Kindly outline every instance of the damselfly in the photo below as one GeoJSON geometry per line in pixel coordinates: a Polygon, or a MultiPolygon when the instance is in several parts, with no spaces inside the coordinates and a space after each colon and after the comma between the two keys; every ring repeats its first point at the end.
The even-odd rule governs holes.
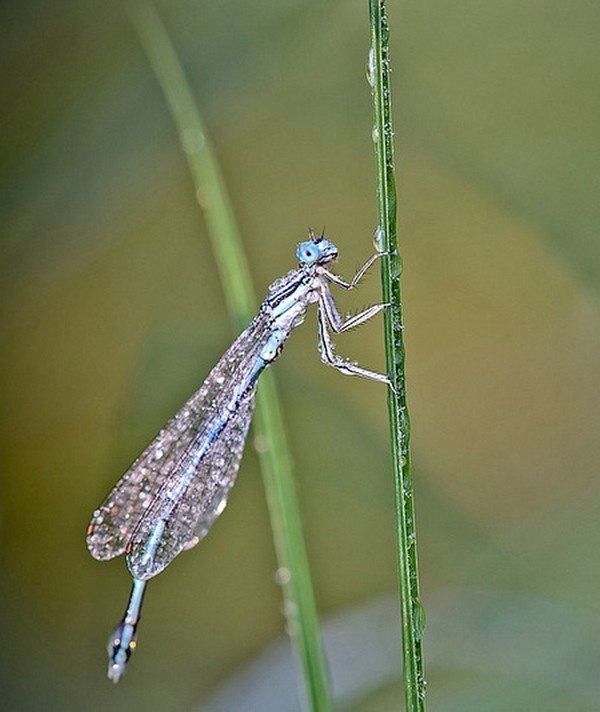
{"type": "Polygon", "coordinates": [[[382,310],[385,305],[377,304],[344,319],[338,312],[329,288],[330,283],[347,290],[352,289],[382,253],[375,253],[359,270],[349,283],[330,271],[327,265],[337,259],[338,249],[322,236],[316,237],[312,234],[296,248],[300,266],[272,283],[257,316],[220,359],[201,387],[166,425],[115,486],[93,516],[87,532],[87,547],[95,559],[106,560],[125,554],[133,585],[125,615],[109,640],[108,648],[109,658],[108,677],[115,682],[119,680],[136,645],[136,631],[147,581],[164,570],[179,553],[196,545],[208,532],[216,518],[223,512],[240,463],[252,414],[258,377],[279,355],[288,336],[303,321],[309,304],[317,302],[319,349],[322,361],[346,375],[355,375],[389,384],[387,376],[363,368],[337,355],[330,334],[344,332],[365,322],[382,310]]]}

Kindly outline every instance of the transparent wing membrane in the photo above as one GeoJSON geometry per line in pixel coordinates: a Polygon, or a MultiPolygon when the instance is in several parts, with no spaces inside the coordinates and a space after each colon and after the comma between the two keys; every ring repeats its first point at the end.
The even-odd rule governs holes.
{"type": "Polygon", "coordinates": [[[162,488],[134,531],[127,556],[127,565],[134,578],[145,580],[159,574],[182,550],[194,547],[209,530],[215,520],[225,507],[229,492],[235,482],[253,410],[255,388],[253,385],[216,434],[214,439],[200,456],[190,455],[182,460],[177,469],[162,488]],[[158,521],[165,522],[155,545],[152,540],[158,521]]]}
{"type": "Polygon", "coordinates": [[[171,478],[176,478],[191,465],[190,460],[210,437],[216,422],[225,414],[233,411],[232,401],[238,397],[238,385],[247,380],[256,364],[257,356],[270,334],[269,319],[261,313],[228,349],[211,372],[202,386],[167,424],[118,482],[94,514],[88,528],[87,545],[93,557],[100,560],[107,560],[123,554],[131,545],[134,532],[142,520],[147,524],[149,513],[157,511],[158,505],[153,505],[163,487],[170,492],[176,491],[176,484],[170,485],[171,478]]]}

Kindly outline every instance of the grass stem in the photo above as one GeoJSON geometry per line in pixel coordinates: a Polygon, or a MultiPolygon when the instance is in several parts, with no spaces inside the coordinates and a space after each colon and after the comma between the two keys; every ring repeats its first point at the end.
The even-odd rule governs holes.
{"type": "MultiPolygon", "coordinates": [[[[289,633],[303,673],[305,692],[308,708],[317,712],[328,712],[331,708],[331,700],[315,602],[288,446],[275,380],[271,371],[262,374],[257,396],[257,411],[253,430],[264,445],[259,453],[279,569],[279,581],[282,585],[289,633]]],[[[157,11],[150,2],[137,2],[131,5],[131,14],[138,35],[162,89],[177,128],[197,193],[218,265],[230,315],[236,331],[245,328],[256,313],[256,303],[250,273],[224,180],[208,135],[181,66],[157,11]]]]}
{"type": "Polygon", "coordinates": [[[389,305],[384,314],[385,349],[388,374],[396,391],[389,390],[388,399],[393,474],[394,480],[399,584],[403,654],[403,672],[406,712],[425,712],[425,682],[423,670],[422,636],[424,624],[424,612],[419,600],[419,587],[413,489],[409,442],[410,424],[406,398],[405,354],[400,283],[402,263],[398,250],[396,221],[397,217],[390,82],[389,29],[385,8],[385,0],[369,0],[369,15],[371,34],[371,47],[368,64],[368,78],[372,88],[374,111],[373,137],[377,163],[377,189],[379,224],[376,239],[382,250],[388,253],[382,260],[382,283],[383,301],[389,305]]]}

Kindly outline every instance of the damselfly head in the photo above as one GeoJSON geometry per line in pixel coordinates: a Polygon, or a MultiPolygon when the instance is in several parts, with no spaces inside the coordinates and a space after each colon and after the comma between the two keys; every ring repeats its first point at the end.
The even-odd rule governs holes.
{"type": "Polygon", "coordinates": [[[335,245],[322,236],[315,237],[311,230],[311,239],[299,244],[296,253],[301,265],[322,264],[336,260],[338,256],[338,251],[335,245]]]}

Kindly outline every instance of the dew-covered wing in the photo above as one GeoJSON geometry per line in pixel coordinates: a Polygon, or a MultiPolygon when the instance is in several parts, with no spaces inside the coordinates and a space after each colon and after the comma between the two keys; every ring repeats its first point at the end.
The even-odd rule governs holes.
{"type": "Polygon", "coordinates": [[[259,353],[269,335],[269,318],[261,313],[227,350],[200,388],[167,424],[118,482],[94,514],[88,527],[87,546],[93,557],[100,560],[106,560],[123,554],[126,550],[134,531],[171,475],[179,470],[183,460],[196,449],[230,401],[236,385],[251,373],[259,353]]]}
{"type": "Polygon", "coordinates": [[[145,580],[158,574],[182,551],[193,547],[207,534],[214,521],[225,508],[228,495],[235,481],[253,411],[255,388],[254,383],[238,403],[234,412],[228,414],[222,423],[215,423],[216,430],[207,447],[203,448],[196,454],[190,452],[170,477],[142,518],[131,539],[127,554],[127,565],[134,578],[145,580]]]}

